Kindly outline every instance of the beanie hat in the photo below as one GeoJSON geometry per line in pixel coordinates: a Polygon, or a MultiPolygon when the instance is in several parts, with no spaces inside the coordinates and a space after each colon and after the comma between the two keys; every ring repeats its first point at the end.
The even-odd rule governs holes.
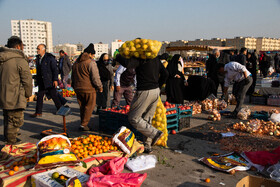
{"type": "Polygon", "coordinates": [[[91,54],[95,54],[95,51],[94,46],[91,42],[88,47],[85,49],[84,48],[84,52],[91,53],[91,54]]]}

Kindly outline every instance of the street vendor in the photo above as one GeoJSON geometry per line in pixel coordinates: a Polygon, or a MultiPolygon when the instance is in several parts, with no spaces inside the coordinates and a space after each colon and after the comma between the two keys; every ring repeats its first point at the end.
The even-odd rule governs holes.
{"type": "Polygon", "coordinates": [[[236,86],[237,87],[233,90],[233,94],[236,98],[237,103],[235,109],[232,113],[232,117],[236,117],[242,106],[246,95],[246,93],[250,87],[253,81],[252,76],[252,74],[247,70],[245,66],[237,62],[231,62],[227,64],[221,64],[223,63],[218,64],[218,69],[219,73],[225,74],[225,80],[223,93],[226,97],[228,94],[228,88],[230,84],[230,83],[235,82],[236,86]]]}
{"type": "Polygon", "coordinates": [[[118,62],[122,65],[127,68],[135,68],[136,73],[137,85],[136,89],[137,89],[131,104],[130,111],[128,115],[128,119],[131,125],[136,128],[139,132],[143,134],[145,138],[144,140],[145,152],[150,154],[152,151],[152,146],[162,137],[163,133],[152,126],[151,122],[156,109],[159,97],[160,92],[160,88],[165,82],[167,80],[168,74],[167,70],[166,70],[158,57],[151,59],[142,59],[133,57],[129,59],[127,59],[121,55],[117,55],[116,60],[118,62]]]}

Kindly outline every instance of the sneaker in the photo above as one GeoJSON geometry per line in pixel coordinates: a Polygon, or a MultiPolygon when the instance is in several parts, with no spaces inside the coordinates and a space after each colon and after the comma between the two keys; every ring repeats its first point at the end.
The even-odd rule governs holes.
{"type": "Polygon", "coordinates": [[[158,131],[156,135],[155,136],[152,141],[151,146],[154,146],[160,138],[164,135],[162,131],[158,131]]]}
{"type": "Polygon", "coordinates": [[[144,153],[149,154],[150,154],[154,151],[153,150],[152,148],[146,148],[145,146],[144,151],[144,153]]]}
{"type": "Polygon", "coordinates": [[[83,131],[90,131],[90,128],[87,126],[80,126],[80,130],[83,131]]]}
{"type": "Polygon", "coordinates": [[[38,117],[42,117],[42,114],[35,113],[29,116],[34,118],[38,117]]]}

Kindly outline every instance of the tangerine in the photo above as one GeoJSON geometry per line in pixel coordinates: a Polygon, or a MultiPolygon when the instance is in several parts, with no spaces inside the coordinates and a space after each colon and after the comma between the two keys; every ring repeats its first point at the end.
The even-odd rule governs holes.
{"type": "Polygon", "coordinates": [[[205,181],[206,183],[210,183],[210,178],[206,178],[205,181]]]}
{"type": "Polygon", "coordinates": [[[15,172],[19,170],[19,167],[17,166],[16,165],[13,169],[15,172]]]}
{"type": "Polygon", "coordinates": [[[14,171],[12,170],[10,170],[8,174],[11,176],[14,175],[14,171]]]}

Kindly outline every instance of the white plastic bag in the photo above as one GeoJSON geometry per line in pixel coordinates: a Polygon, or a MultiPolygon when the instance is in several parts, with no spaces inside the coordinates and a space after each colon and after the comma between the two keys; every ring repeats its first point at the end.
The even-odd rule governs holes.
{"type": "Polygon", "coordinates": [[[136,172],[145,170],[156,167],[157,159],[155,155],[142,155],[133,159],[129,159],[126,164],[125,166],[133,172],[136,172]]]}
{"type": "Polygon", "coordinates": [[[273,113],[270,118],[270,122],[271,121],[275,123],[280,122],[280,113],[273,113]]]}

